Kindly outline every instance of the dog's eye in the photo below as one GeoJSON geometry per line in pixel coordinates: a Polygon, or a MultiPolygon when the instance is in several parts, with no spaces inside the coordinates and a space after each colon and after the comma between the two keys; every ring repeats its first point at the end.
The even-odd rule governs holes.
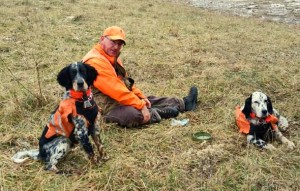
{"type": "Polygon", "coordinates": [[[259,105],[259,102],[258,101],[254,101],[254,103],[259,105]]]}
{"type": "Polygon", "coordinates": [[[75,76],[77,74],[77,70],[76,69],[72,69],[71,72],[71,74],[75,76]]]}
{"type": "Polygon", "coordinates": [[[85,75],[86,74],[86,70],[84,68],[80,68],[79,71],[81,74],[85,75]]]}

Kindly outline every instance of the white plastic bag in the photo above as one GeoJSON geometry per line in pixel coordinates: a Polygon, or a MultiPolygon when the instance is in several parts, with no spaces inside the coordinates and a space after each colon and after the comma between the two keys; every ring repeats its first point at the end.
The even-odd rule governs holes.
{"type": "Polygon", "coordinates": [[[188,124],[189,120],[190,119],[184,119],[180,120],[172,119],[171,122],[171,126],[184,126],[188,124]]]}

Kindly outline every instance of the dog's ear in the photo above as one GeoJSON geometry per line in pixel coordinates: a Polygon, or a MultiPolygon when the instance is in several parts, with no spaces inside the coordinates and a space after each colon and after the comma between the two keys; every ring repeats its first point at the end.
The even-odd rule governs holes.
{"type": "Polygon", "coordinates": [[[86,66],[87,74],[87,82],[88,86],[91,86],[96,79],[98,75],[98,73],[95,68],[87,64],[84,64],[85,68],[86,66]]]}
{"type": "Polygon", "coordinates": [[[57,80],[60,85],[66,88],[66,90],[68,90],[72,88],[72,82],[69,70],[70,66],[69,64],[68,66],[64,67],[59,73],[57,76],[57,80]]]}
{"type": "Polygon", "coordinates": [[[252,99],[252,95],[245,100],[245,104],[243,110],[242,111],[245,115],[246,118],[249,118],[250,116],[251,111],[252,111],[251,107],[252,99]]]}
{"type": "Polygon", "coordinates": [[[271,100],[269,96],[267,96],[267,106],[268,112],[269,114],[273,114],[274,112],[273,113],[273,108],[271,100]]]}

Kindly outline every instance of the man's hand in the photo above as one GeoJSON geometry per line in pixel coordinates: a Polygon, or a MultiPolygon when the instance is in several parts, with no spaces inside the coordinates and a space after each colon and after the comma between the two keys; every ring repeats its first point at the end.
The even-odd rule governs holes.
{"type": "Polygon", "coordinates": [[[146,103],[146,107],[149,108],[151,108],[151,104],[149,100],[147,98],[143,98],[143,99],[146,103]]]}
{"type": "Polygon", "coordinates": [[[144,117],[144,119],[142,123],[143,124],[147,123],[150,119],[151,115],[150,117],[150,113],[146,105],[142,108],[142,110],[141,111],[144,117]]]}

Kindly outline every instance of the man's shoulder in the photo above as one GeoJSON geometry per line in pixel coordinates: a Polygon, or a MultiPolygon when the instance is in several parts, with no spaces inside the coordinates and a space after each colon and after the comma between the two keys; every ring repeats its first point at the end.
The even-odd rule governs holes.
{"type": "Polygon", "coordinates": [[[96,57],[92,57],[94,58],[91,58],[85,62],[87,64],[95,68],[96,69],[113,69],[113,68],[109,61],[102,58],[96,57]]]}

